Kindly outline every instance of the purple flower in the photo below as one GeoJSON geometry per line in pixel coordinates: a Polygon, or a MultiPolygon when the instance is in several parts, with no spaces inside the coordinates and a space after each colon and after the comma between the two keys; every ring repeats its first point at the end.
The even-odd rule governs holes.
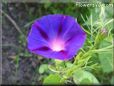
{"type": "Polygon", "coordinates": [[[62,60],[68,60],[72,58],[74,58],[73,57],[83,45],[86,38],[86,34],[85,33],[77,22],[73,17],[67,15],[57,14],[53,14],[55,15],[51,15],[43,16],[42,18],[35,20],[35,21],[32,25],[31,30],[29,34],[27,39],[28,43],[28,48],[31,52],[44,57],[49,58],[57,59],[62,60]]]}

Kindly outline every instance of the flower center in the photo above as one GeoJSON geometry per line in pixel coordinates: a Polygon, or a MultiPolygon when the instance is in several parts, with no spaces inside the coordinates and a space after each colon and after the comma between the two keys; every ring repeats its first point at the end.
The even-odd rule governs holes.
{"type": "Polygon", "coordinates": [[[52,42],[51,49],[54,51],[60,51],[65,49],[65,46],[63,41],[62,40],[54,39],[52,42]]]}

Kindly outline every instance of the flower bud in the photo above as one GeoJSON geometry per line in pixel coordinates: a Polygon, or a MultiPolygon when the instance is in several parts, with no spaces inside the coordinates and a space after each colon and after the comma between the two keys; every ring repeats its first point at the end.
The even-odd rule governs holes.
{"type": "Polygon", "coordinates": [[[94,47],[97,48],[98,48],[101,42],[105,39],[108,34],[108,33],[107,29],[103,28],[104,29],[100,29],[95,39],[94,47]]]}
{"type": "Polygon", "coordinates": [[[101,35],[102,37],[106,37],[108,34],[108,33],[107,29],[104,28],[100,30],[101,35]]]}

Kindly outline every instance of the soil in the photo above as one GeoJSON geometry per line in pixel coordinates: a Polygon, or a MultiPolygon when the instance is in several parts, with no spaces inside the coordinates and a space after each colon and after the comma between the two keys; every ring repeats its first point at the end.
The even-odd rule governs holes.
{"type": "MultiPolygon", "coordinates": [[[[21,34],[17,31],[13,24],[3,15],[2,18],[2,84],[17,84],[21,85],[32,84],[40,84],[39,76],[38,72],[35,72],[35,69],[41,64],[41,60],[42,60],[31,54],[31,56],[26,56],[26,57],[20,54],[25,54],[21,51],[25,51],[29,53],[30,53],[23,44],[19,42],[19,38],[21,34]],[[19,59],[17,64],[16,65],[16,60],[15,62],[17,55],[19,59]]],[[[9,3],[7,4],[3,4],[3,8],[2,6],[3,11],[9,15],[16,23],[20,28],[23,33],[24,33],[26,37],[29,30],[29,27],[23,29],[23,27],[26,23],[30,21],[28,17],[28,12],[31,11],[33,15],[36,5],[32,6],[31,4],[29,5],[25,5],[24,3],[9,3]],[[26,9],[26,6],[29,8],[31,9],[26,9]]]]}

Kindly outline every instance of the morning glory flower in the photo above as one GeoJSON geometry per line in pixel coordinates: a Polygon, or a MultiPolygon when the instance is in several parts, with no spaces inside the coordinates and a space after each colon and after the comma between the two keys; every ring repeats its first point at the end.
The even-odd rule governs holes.
{"type": "Polygon", "coordinates": [[[86,35],[82,28],[80,26],[74,18],[70,16],[61,14],[52,14],[54,15],[50,15],[44,16],[40,18],[35,20],[31,27],[31,29],[29,33],[27,38],[28,48],[32,53],[42,56],[46,58],[49,58],[61,60],[68,60],[72,58],[73,58],[74,54],[75,56],[79,50],[83,45],[85,41],[86,37],[86,35]]]}

